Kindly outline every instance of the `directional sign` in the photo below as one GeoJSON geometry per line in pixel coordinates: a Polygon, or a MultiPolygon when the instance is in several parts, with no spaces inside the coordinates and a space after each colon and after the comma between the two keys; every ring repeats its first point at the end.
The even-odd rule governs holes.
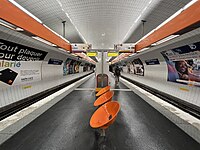
{"type": "Polygon", "coordinates": [[[109,57],[116,57],[120,54],[117,52],[108,52],[107,55],[109,57]]]}
{"type": "Polygon", "coordinates": [[[91,56],[92,57],[97,56],[97,52],[87,52],[87,56],[91,56]]]}

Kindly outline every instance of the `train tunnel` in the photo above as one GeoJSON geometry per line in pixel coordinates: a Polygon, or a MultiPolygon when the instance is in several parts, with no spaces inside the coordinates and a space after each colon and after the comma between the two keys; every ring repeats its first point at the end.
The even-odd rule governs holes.
{"type": "Polygon", "coordinates": [[[74,0],[31,0],[27,1],[13,0],[0,0],[0,150],[200,150],[200,144],[200,14],[200,0],[184,0],[180,1],[168,0],[74,0]]]}

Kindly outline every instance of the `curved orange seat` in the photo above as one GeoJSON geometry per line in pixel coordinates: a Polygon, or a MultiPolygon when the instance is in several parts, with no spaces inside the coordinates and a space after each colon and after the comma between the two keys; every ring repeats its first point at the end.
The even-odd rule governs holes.
{"type": "Polygon", "coordinates": [[[92,116],[90,120],[90,126],[93,128],[98,128],[105,129],[109,127],[115,120],[120,109],[120,104],[116,101],[113,101],[106,103],[97,109],[92,116]]]}
{"type": "Polygon", "coordinates": [[[114,93],[113,91],[109,91],[107,92],[102,95],[94,102],[94,106],[99,106],[109,101],[111,101],[112,97],[113,97],[114,93]]]}
{"type": "Polygon", "coordinates": [[[111,87],[109,86],[107,86],[103,88],[95,95],[98,96],[99,96],[110,90],[111,87]]]}

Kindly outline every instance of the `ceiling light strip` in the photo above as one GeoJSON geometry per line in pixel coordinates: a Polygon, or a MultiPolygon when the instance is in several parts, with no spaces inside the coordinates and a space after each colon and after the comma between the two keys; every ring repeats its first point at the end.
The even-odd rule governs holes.
{"type": "Polygon", "coordinates": [[[66,15],[69,19],[70,21],[73,25],[78,33],[81,37],[83,39],[84,43],[87,43],[86,39],[84,37],[81,33],[76,26],[67,12],[66,13],[61,2],[59,1],[61,0],[56,0],[61,8],[61,9],[66,15]]]}
{"type": "Polygon", "coordinates": [[[171,35],[177,32],[194,24],[200,21],[200,14],[199,16],[200,10],[200,1],[195,1],[191,4],[187,4],[186,7],[187,9],[182,8],[169,18],[165,22],[160,25],[155,29],[150,32],[152,33],[150,33],[137,42],[136,43],[136,51],[140,50],[146,47],[171,35]],[[187,5],[190,5],[189,8],[187,5]]]}
{"type": "Polygon", "coordinates": [[[131,32],[133,28],[141,17],[142,17],[142,13],[143,15],[152,2],[152,0],[150,0],[146,7],[142,10],[140,14],[137,18],[129,29],[128,32],[127,32],[122,40],[122,44],[131,32]]]}
{"type": "Polygon", "coordinates": [[[42,21],[31,13],[24,8],[16,2],[13,0],[9,0],[9,1],[21,10],[27,14],[31,17],[35,19],[37,21],[42,24],[42,21]]]}
{"type": "Polygon", "coordinates": [[[15,5],[9,1],[7,0],[0,0],[0,14],[1,19],[6,21],[29,32],[36,36],[41,38],[66,50],[72,51],[71,50],[71,45],[62,38],[53,32],[49,29],[45,27],[44,26],[29,15],[23,11],[15,5]]]}

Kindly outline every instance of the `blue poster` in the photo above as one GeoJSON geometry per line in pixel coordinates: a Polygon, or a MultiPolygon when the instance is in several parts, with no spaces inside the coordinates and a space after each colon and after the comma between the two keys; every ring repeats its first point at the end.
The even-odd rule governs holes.
{"type": "Polygon", "coordinates": [[[58,59],[50,58],[48,62],[48,64],[59,65],[61,65],[63,61],[58,59]]]}
{"type": "Polygon", "coordinates": [[[145,60],[146,65],[156,65],[160,64],[159,60],[157,59],[151,59],[149,60],[145,60]]]}

